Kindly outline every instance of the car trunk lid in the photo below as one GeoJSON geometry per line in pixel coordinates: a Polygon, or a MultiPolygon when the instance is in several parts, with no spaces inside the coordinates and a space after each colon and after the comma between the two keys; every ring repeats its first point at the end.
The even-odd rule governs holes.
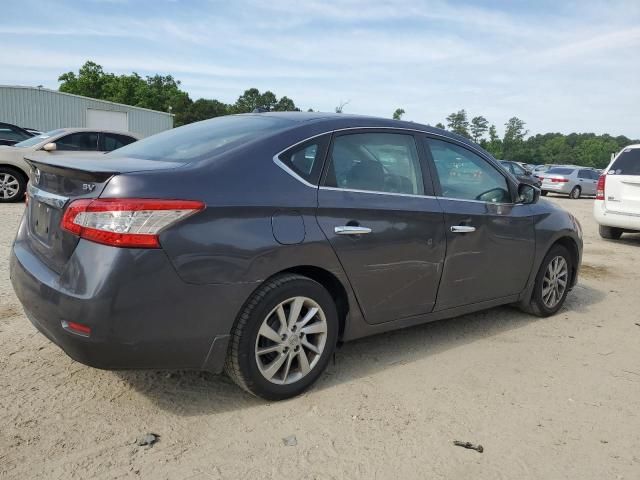
{"type": "Polygon", "coordinates": [[[98,198],[111,178],[121,173],[171,168],[172,163],[133,159],[114,159],[114,160],[86,158],[79,161],[77,157],[69,158],[57,157],[44,160],[31,158],[27,160],[31,167],[31,181],[28,188],[28,202],[26,215],[30,246],[35,254],[50,268],[57,273],[61,273],[79,242],[79,237],[61,228],[60,224],[65,210],[70,202],[77,199],[89,199],[98,198]]]}

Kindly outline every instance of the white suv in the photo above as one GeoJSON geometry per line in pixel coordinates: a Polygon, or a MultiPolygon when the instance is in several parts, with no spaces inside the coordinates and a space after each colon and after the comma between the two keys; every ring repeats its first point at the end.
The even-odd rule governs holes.
{"type": "Polygon", "coordinates": [[[601,237],[608,239],[619,239],[623,232],[640,232],[640,144],[627,146],[618,153],[600,177],[597,186],[596,199],[594,203],[594,217],[598,224],[601,237]]]}

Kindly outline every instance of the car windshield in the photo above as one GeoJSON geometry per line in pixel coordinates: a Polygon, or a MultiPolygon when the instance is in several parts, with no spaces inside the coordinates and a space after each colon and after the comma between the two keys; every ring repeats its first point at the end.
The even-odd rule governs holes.
{"type": "Polygon", "coordinates": [[[110,157],[127,157],[151,160],[172,162],[179,161],[194,161],[236,146],[244,142],[290,126],[295,122],[286,119],[262,115],[239,115],[220,117],[169,130],[131,144],[106,155],[110,157]]]}
{"type": "Polygon", "coordinates": [[[620,175],[640,175],[640,148],[625,148],[617,158],[609,170],[609,172],[613,172],[620,175]]]}
{"type": "Polygon", "coordinates": [[[27,139],[14,145],[15,147],[22,148],[30,147],[40,143],[47,139],[58,135],[65,131],[62,129],[56,129],[27,139]]]}
{"type": "Polygon", "coordinates": [[[573,173],[575,169],[571,168],[552,168],[546,171],[547,174],[552,174],[569,175],[573,173]]]}

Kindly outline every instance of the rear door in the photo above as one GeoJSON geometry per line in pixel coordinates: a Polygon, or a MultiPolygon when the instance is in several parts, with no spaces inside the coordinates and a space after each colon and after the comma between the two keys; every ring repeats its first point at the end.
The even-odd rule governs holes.
{"type": "Polygon", "coordinates": [[[577,174],[578,184],[581,188],[582,194],[585,195],[595,195],[596,191],[596,187],[597,181],[592,174],[592,169],[580,169],[577,174]]]}
{"type": "Polygon", "coordinates": [[[607,210],[622,213],[640,215],[640,148],[624,148],[616,158],[607,172],[607,176],[605,186],[605,206],[607,210]]]}
{"type": "Polygon", "coordinates": [[[435,309],[440,310],[506,297],[520,293],[524,289],[532,267],[535,245],[535,234],[531,208],[527,205],[514,204],[511,190],[504,171],[463,145],[439,139],[427,137],[425,142],[431,157],[438,198],[444,210],[447,241],[447,251],[435,309]]]}
{"type": "Polygon", "coordinates": [[[367,322],[375,324],[430,312],[434,306],[445,253],[445,239],[442,210],[438,202],[433,196],[432,183],[421,164],[421,146],[411,132],[376,130],[358,130],[334,134],[319,191],[317,217],[320,226],[336,253],[349,279],[367,322]]]}

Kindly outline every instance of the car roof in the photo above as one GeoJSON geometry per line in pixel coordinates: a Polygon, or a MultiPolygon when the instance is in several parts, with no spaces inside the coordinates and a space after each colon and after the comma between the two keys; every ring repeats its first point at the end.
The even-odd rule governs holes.
{"type": "Polygon", "coordinates": [[[441,129],[428,125],[407,121],[363,115],[322,112],[264,112],[258,113],[240,114],[243,116],[262,116],[279,117],[300,124],[308,124],[321,125],[327,127],[327,130],[335,129],[356,128],[391,128],[413,130],[428,133],[433,133],[453,139],[467,144],[477,149],[479,146],[463,136],[441,129]]]}

